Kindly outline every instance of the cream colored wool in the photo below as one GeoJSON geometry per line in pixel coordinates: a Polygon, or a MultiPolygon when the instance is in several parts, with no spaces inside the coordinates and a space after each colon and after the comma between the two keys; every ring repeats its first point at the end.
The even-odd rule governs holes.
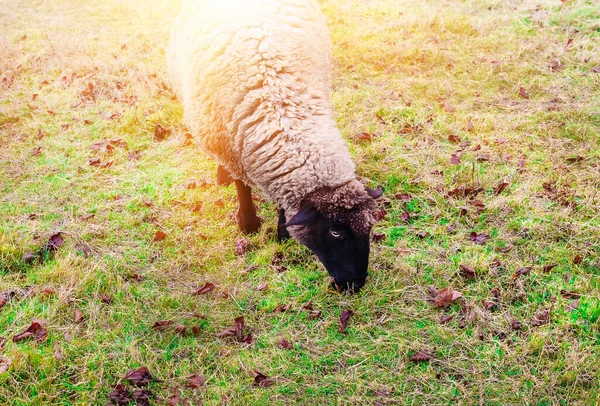
{"type": "Polygon", "coordinates": [[[262,189],[269,198],[280,204],[289,218],[298,208],[302,199],[315,190],[324,187],[336,188],[356,178],[354,164],[333,118],[331,100],[331,43],[324,18],[314,0],[187,0],[175,24],[168,52],[169,69],[174,90],[184,105],[184,119],[195,138],[207,153],[229,171],[233,178],[241,180],[248,185],[262,189]]]}

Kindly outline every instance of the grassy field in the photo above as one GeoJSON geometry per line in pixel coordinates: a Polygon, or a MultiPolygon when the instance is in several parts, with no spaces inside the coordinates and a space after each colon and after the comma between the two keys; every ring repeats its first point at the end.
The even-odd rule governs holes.
{"type": "Polygon", "coordinates": [[[30,1],[5,0],[0,7],[0,354],[0,405],[106,405],[116,384],[123,383],[123,405],[135,387],[124,379],[129,370],[145,366],[156,379],[135,395],[139,404],[214,404],[591,405],[600,403],[600,7],[597,1],[499,1],[322,0],[335,46],[334,103],[339,124],[366,184],[385,186],[385,218],[375,226],[369,283],[359,295],[341,296],[329,288],[326,273],[305,248],[292,241],[280,245],[275,241],[276,207],[262,198],[259,209],[265,226],[240,256],[234,248],[242,237],[231,215],[236,211],[235,189],[215,185],[216,166],[186,139],[181,107],[169,89],[164,52],[179,3],[134,0],[30,1]],[[436,307],[431,295],[447,286],[463,295],[445,307],[436,307]],[[245,317],[244,343],[237,337],[217,337],[240,316],[245,317]],[[339,319],[344,309],[353,311],[345,334],[340,332],[339,319]],[[192,295],[208,281],[216,286],[210,293],[192,295]],[[257,386],[256,370],[271,378],[257,386]],[[173,322],[162,329],[152,328],[159,320],[173,322]],[[31,334],[17,337],[37,319],[31,334]]]}

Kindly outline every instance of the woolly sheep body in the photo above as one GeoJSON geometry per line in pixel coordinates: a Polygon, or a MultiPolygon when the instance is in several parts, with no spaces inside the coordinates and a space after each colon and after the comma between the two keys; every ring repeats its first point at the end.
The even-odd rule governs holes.
{"type": "Polygon", "coordinates": [[[175,24],[168,52],[169,70],[174,90],[184,105],[184,120],[197,141],[208,154],[228,170],[234,178],[261,189],[290,215],[296,211],[304,197],[318,188],[344,185],[356,178],[354,165],[333,117],[331,102],[331,44],[324,17],[314,0],[187,0],[175,24]]]}

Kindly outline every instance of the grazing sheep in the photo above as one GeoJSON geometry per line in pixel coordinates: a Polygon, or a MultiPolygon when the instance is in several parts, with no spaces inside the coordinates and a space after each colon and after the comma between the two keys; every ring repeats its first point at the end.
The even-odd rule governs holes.
{"type": "Polygon", "coordinates": [[[168,52],[169,70],[174,90],[184,105],[184,120],[203,149],[219,163],[218,180],[222,185],[235,182],[240,207],[236,218],[243,232],[256,232],[261,225],[251,197],[251,187],[257,187],[280,206],[278,232],[280,241],[291,236],[309,248],[320,259],[340,290],[356,291],[364,285],[367,275],[371,228],[376,220],[375,200],[383,191],[366,188],[356,179],[355,166],[333,118],[331,100],[331,44],[325,20],[315,0],[187,0],[175,24],[168,52]]]}

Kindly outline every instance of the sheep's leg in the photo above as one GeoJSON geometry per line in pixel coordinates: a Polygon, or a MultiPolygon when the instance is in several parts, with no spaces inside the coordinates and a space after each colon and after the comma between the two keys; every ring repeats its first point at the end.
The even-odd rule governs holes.
{"type": "Polygon", "coordinates": [[[290,235],[286,227],[284,226],[286,222],[285,212],[284,209],[280,208],[279,211],[279,217],[277,229],[277,238],[278,242],[282,242],[290,238],[290,235]]]}
{"type": "Polygon", "coordinates": [[[239,180],[234,180],[237,192],[239,207],[236,218],[241,231],[248,234],[258,232],[261,225],[261,219],[257,216],[255,207],[252,199],[251,188],[249,187],[239,180]]]}
{"type": "Polygon", "coordinates": [[[217,171],[217,184],[223,186],[229,186],[233,181],[230,174],[225,168],[220,165],[219,164],[217,171]]]}

